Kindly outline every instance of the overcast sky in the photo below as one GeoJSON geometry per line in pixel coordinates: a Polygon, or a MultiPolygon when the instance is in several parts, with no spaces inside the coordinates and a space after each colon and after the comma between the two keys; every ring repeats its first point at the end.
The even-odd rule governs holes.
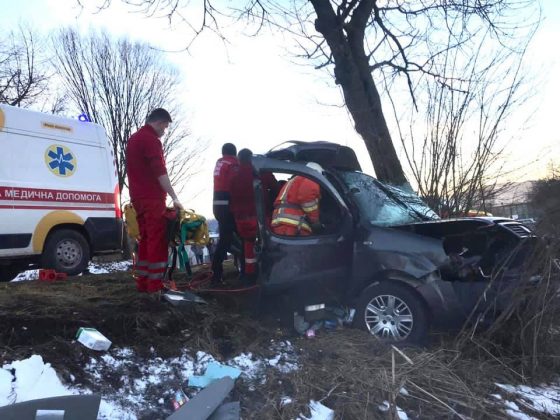
{"type": "MultiPolygon", "coordinates": [[[[293,41],[287,37],[266,34],[255,37],[239,35],[239,27],[231,27],[226,30],[229,42],[225,44],[208,32],[198,39],[188,52],[169,54],[169,58],[180,69],[184,82],[184,87],[178,96],[184,103],[192,136],[189,141],[205,141],[209,144],[201,172],[187,185],[181,197],[185,205],[211,217],[212,168],[224,142],[231,141],[237,144],[238,148],[249,147],[255,152],[265,152],[277,144],[290,139],[335,141],[353,147],[359,156],[364,172],[374,174],[364,145],[353,129],[352,121],[344,107],[336,106],[341,104],[341,95],[326,73],[315,70],[311,67],[295,64],[288,50],[293,41]]],[[[510,158],[517,165],[542,157],[523,177],[532,178],[543,175],[548,161],[553,159],[560,164],[560,131],[558,127],[560,84],[560,0],[543,0],[544,22],[535,38],[528,54],[529,66],[540,83],[535,88],[535,99],[528,104],[526,113],[536,112],[517,143],[512,145],[513,151],[510,158]]],[[[138,13],[133,13],[118,0],[114,0],[110,9],[97,14],[79,8],[75,0],[2,0],[0,27],[4,30],[15,28],[19,22],[30,25],[45,35],[57,27],[77,24],[80,30],[86,31],[90,28],[103,28],[113,35],[139,39],[169,50],[183,48],[191,36],[183,24],[171,29],[166,19],[147,19],[138,13]]]]}

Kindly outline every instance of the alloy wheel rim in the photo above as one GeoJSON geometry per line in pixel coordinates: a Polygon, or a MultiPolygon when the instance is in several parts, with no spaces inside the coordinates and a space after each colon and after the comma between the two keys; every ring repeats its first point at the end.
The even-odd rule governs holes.
{"type": "Polygon", "coordinates": [[[407,338],[412,331],[414,323],[412,311],[406,303],[401,299],[393,295],[379,295],[371,299],[367,305],[364,316],[367,327],[371,334],[383,339],[392,339],[397,341],[401,341],[407,338]]]}

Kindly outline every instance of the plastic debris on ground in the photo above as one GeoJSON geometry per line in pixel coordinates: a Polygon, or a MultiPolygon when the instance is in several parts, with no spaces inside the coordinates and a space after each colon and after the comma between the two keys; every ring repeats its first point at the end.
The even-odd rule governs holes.
{"type": "Polygon", "coordinates": [[[81,343],[86,347],[93,350],[101,351],[105,351],[109,349],[111,345],[111,341],[98,331],[93,328],[80,328],[76,335],[76,340],[81,343]]]}
{"type": "Polygon", "coordinates": [[[205,374],[199,376],[195,375],[191,376],[188,380],[188,387],[204,388],[216,380],[225,377],[229,377],[235,380],[240,376],[241,372],[238,368],[223,365],[217,362],[212,362],[208,364],[205,374]]]}
{"type": "Polygon", "coordinates": [[[187,402],[189,401],[189,399],[182,390],[176,390],[172,399],[172,405],[174,410],[177,410],[187,402]]]}
{"type": "Polygon", "coordinates": [[[305,315],[301,315],[295,311],[293,315],[293,322],[294,328],[300,335],[304,335],[309,338],[315,337],[317,331],[324,328],[327,331],[334,331],[339,328],[352,323],[355,315],[355,309],[338,307],[333,307],[322,305],[314,305],[306,307],[305,315]]]}

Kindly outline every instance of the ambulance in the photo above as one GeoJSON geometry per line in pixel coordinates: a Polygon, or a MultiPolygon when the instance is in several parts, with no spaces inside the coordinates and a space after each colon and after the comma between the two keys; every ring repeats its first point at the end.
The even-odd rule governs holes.
{"type": "Polygon", "coordinates": [[[32,267],[52,268],[59,272],[75,275],[84,271],[93,255],[121,249],[122,231],[119,191],[114,153],[103,127],[84,118],[71,119],[0,104],[0,281],[9,281],[22,271],[32,267]]]}

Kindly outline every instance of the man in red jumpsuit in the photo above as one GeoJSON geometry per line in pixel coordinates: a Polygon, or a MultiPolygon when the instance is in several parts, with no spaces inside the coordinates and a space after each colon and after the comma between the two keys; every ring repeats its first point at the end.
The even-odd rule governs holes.
{"type": "MultiPolygon", "coordinates": [[[[244,261],[244,269],[242,273],[242,278],[245,283],[250,284],[255,283],[257,272],[257,262],[254,251],[258,228],[255,197],[254,192],[254,181],[257,177],[252,165],[252,151],[248,149],[243,149],[238,153],[239,167],[235,168],[231,181],[230,191],[231,195],[231,210],[235,220],[237,231],[243,241],[244,261]]],[[[277,192],[277,182],[273,174],[269,172],[261,175],[260,177],[263,194],[265,214],[268,224],[270,221],[270,214],[268,213],[269,201],[269,194],[277,192]]]]}
{"type": "Polygon", "coordinates": [[[136,267],[136,287],[141,292],[157,292],[163,288],[163,279],[168,261],[168,246],[166,234],[166,194],[170,196],[176,209],[183,209],[174,191],[168,176],[164,158],[162,144],[160,140],[171,121],[170,115],[165,109],[159,108],[152,111],[146,119],[146,124],[130,137],[126,150],[126,159],[130,197],[137,216],[140,233],[138,256],[136,267]]]}
{"type": "Polygon", "coordinates": [[[246,283],[250,283],[254,282],[256,273],[256,265],[257,261],[255,257],[254,249],[257,233],[257,218],[253,183],[255,175],[251,161],[252,153],[249,149],[243,149],[238,153],[239,167],[235,169],[232,175],[230,188],[231,198],[231,210],[233,214],[238,234],[243,241],[244,261],[244,270],[242,274],[242,278],[246,283]]]}
{"type": "Polygon", "coordinates": [[[235,169],[239,164],[236,156],[237,152],[235,145],[227,143],[222,146],[222,158],[218,159],[214,171],[214,188],[213,211],[219,226],[219,237],[212,263],[213,276],[212,281],[213,286],[217,285],[222,281],[223,268],[222,264],[232,244],[235,231],[235,222],[230,207],[230,193],[231,177],[235,169]]]}
{"type": "MultiPolygon", "coordinates": [[[[319,214],[320,188],[319,184],[306,177],[300,176],[295,176],[288,181],[283,187],[274,203],[274,210],[271,225],[272,231],[276,234],[284,236],[307,236],[313,233],[317,233],[320,228],[319,214]]],[[[319,172],[323,172],[321,166],[311,161],[307,166],[319,172]]]]}

